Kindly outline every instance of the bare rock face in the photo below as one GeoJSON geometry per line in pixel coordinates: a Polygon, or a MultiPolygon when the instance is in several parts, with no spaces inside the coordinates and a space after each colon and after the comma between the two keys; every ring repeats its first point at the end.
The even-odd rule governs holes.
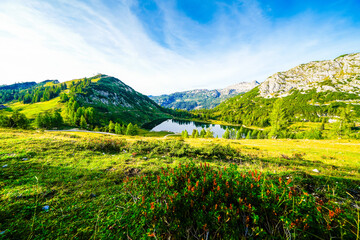
{"type": "Polygon", "coordinates": [[[250,82],[243,82],[229,86],[223,89],[219,89],[216,91],[220,92],[221,95],[227,95],[231,94],[242,93],[247,92],[251,90],[260,84],[258,83],[260,82],[254,81],[250,82]]]}
{"type": "Polygon", "coordinates": [[[282,97],[288,95],[290,90],[295,89],[302,91],[305,91],[309,89],[316,88],[318,92],[330,90],[331,91],[341,91],[360,92],[360,53],[350,54],[341,56],[333,60],[321,61],[314,61],[306,64],[302,64],[285,72],[279,72],[267,78],[259,87],[260,96],[268,98],[275,97],[282,97]]]}

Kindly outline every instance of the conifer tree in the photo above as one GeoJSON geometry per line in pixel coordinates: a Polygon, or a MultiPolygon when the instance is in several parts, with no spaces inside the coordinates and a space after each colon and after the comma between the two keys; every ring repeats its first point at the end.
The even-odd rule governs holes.
{"type": "Polygon", "coordinates": [[[285,114],[282,107],[283,103],[283,99],[281,98],[280,98],[275,101],[272,112],[270,116],[271,129],[269,134],[269,138],[277,138],[279,135],[281,130],[284,129],[286,123],[285,114]]]}
{"type": "Polygon", "coordinates": [[[86,129],[87,127],[87,123],[85,118],[83,114],[80,119],[80,128],[82,129],[86,129]]]}
{"type": "Polygon", "coordinates": [[[228,128],[227,128],[224,133],[222,137],[225,139],[229,139],[230,137],[230,132],[228,128]]]}
{"type": "Polygon", "coordinates": [[[108,129],[110,133],[114,133],[115,129],[115,124],[110,120],[108,127],[108,129]]]}
{"type": "Polygon", "coordinates": [[[209,127],[206,131],[205,138],[214,138],[214,134],[209,127]]]}

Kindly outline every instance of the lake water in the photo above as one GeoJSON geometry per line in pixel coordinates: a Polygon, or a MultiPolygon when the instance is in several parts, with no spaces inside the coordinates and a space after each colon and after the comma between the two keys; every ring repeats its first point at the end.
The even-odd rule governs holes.
{"type": "Polygon", "coordinates": [[[176,133],[180,133],[186,129],[190,136],[191,135],[193,130],[193,129],[197,129],[200,133],[203,127],[206,131],[209,127],[214,134],[214,137],[218,137],[221,138],[227,128],[236,130],[240,127],[231,126],[227,126],[215,124],[210,124],[198,122],[179,120],[169,119],[160,123],[160,122],[153,124],[157,126],[152,126],[150,127],[151,131],[168,131],[176,133]]]}

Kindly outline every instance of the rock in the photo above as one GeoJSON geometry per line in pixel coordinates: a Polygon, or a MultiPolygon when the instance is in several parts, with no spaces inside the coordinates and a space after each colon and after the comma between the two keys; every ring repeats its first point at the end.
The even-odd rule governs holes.
{"type": "Polygon", "coordinates": [[[5,231],[0,232],[0,235],[6,234],[5,233],[9,230],[5,230],[5,231]]]}
{"type": "Polygon", "coordinates": [[[5,168],[9,166],[8,165],[6,164],[1,167],[5,168]]]}
{"type": "Polygon", "coordinates": [[[312,171],[317,173],[321,172],[317,169],[313,169],[312,171]]]}
{"type": "Polygon", "coordinates": [[[259,87],[259,92],[262,97],[271,98],[277,95],[283,97],[288,95],[290,90],[294,89],[306,91],[313,88],[317,88],[317,92],[332,91],[337,91],[336,88],[347,92],[352,91],[356,92],[360,86],[360,81],[355,77],[360,75],[360,53],[355,54],[350,54],[339,57],[333,60],[321,61],[314,61],[306,64],[302,64],[287,71],[277,73],[267,78],[259,87]],[[347,82],[349,78],[351,81],[347,82]]]}
{"type": "Polygon", "coordinates": [[[28,158],[24,158],[21,160],[26,161],[28,160],[28,158]]]}
{"type": "Polygon", "coordinates": [[[92,193],[90,194],[90,198],[95,198],[96,196],[96,194],[92,193]]]}
{"type": "Polygon", "coordinates": [[[42,209],[42,210],[47,211],[49,210],[49,205],[45,205],[42,209]]]}
{"type": "Polygon", "coordinates": [[[144,161],[145,160],[149,159],[147,157],[143,157],[144,161]]]}

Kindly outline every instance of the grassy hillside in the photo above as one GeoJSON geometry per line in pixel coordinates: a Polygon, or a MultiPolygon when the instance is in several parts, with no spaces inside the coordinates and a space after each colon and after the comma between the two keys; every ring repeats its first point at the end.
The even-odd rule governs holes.
{"type": "Polygon", "coordinates": [[[0,111],[8,115],[15,111],[25,114],[30,120],[34,120],[37,115],[47,112],[53,112],[59,108],[65,125],[76,126],[80,125],[80,119],[86,110],[91,108],[94,113],[92,119],[86,119],[90,125],[91,128],[104,126],[108,125],[110,120],[123,124],[131,123],[140,125],[158,119],[170,118],[178,113],[172,110],[164,109],[147,97],[137,92],[116,78],[105,75],[98,75],[91,78],[76,79],[62,83],[56,81],[50,80],[42,82],[24,89],[10,90],[6,90],[6,99],[5,110],[0,111]],[[77,113],[79,107],[81,112],[77,113]],[[76,101],[76,107],[73,105],[76,101]]]}
{"type": "Polygon", "coordinates": [[[294,238],[315,238],[328,239],[332,237],[359,239],[360,170],[360,142],[355,140],[318,141],[306,140],[244,140],[238,141],[218,139],[188,139],[184,142],[157,138],[113,136],[85,133],[43,132],[0,129],[0,239],[144,239],[154,236],[158,239],[207,237],[229,239],[239,235],[250,239],[270,237],[286,238],[289,234],[294,238]],[[201,199],[201,186],[205,187],[206,198],[201,199]],[[225,190],[229,187],[245,189],[238,191],[225,190]],[[219,185],[219,190],[213,190],[213,181],[219,185]],[[176,181],[169,179],[176,176],[185,178],[176,181]],[[199,197],[193,190],[199,184],[199,197]],[[175,170],[175,174],[168,175],[166,171],[175,170]],[[147,185],[142,184],[142,178],[146,178],[147,185]],[[265,217],[271,217],[268,226],[265,217]],[[168,205],[173,210],[167,211],[168,205]],[[243,192],[245,196],[237,196],[243,192]],[[198,174],[203,172],[206,176],[198,174]]]}

